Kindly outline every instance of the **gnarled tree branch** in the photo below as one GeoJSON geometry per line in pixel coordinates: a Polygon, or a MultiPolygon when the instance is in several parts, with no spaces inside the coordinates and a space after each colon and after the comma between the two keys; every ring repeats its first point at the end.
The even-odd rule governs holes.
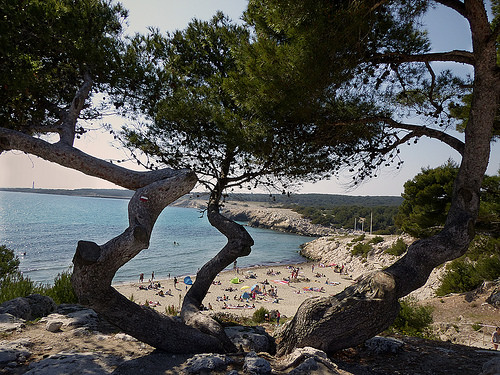
{"type": "Polygon", "coordinates": [[[82,303],[94,309],[121,329],[140,340],[153,346],[173,353],[212,352],[221,352],[226,350],[223,343],[215,337],[204,333],[183,323],[177,318],[165,316],[147,307],[137,305],[116,291],[111,285],[113,277],[118,269],[142,250],[148,247],[152,228],[158,216],[167,205],[191,190],[196,181],[195,175],[187,171],[179,171],[169,178],[157,181],[137,190],[129,204],[129,227],[120,235],[100,246],[92,242],[80,241],[73,260],[74,266],[72,281],[76,293],[82,303]]]}
{"type": "Polygon", "coordinates": [[[51,143],[14,130],[4,128],[0,128],[0,149],[6,150],[19,150],[42,158],[66,167],[80,171],[90,176],[101,178],[122,187],[133,190],[143,187],[161,179],[168,178],[176,174],[176,170],[166,169],[140,172],[127,169],[85,153],[71,146],[59,143],[51,143]]]}

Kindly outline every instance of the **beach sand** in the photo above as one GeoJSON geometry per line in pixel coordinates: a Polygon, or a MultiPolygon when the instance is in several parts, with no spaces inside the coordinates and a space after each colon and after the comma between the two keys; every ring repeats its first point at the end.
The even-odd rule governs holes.
{"type": "MultiPolygon", "coordinates": [[[[283,318],[293,316],[302,302],[309,297],[334,295],[353,283],[350,276],[335,272],[334,267],[325,267],[317,263],[308,262],[300,264],[256,267],[223,271],[216,278],[203,302],[204,307],[213,307],[206,313],[217,312],[225,312],[241,316],[252,316],[255,311],[261,307],[271,310],[278,310],[283,318]],[[251,288],[257,284],[262,293],[257,293],[255,300],[251,298],[240,300],[239,298],[245,291],[251,294],[251,288]],[[287,282],[283,279],[290,279],[293,269],[299,269],[297,281],[287,282]],[[277,291],[277,298],[269,294],[271,288],[277,291]],[[230,282],[236,277],[242,283],[236,284],[230,282]],[[264,284],[267,279],[268,284],[264,284]],[[265,294],[263,290],[265,285],[265,294]]],[[[184,276],[177,277],[178,283],[174,288],[174,278],[163,280],[154,280],[154,284],[160,282],[161,287],[156,289],[147,289],[149,282],[146,275],[144,282],[140,283],[138,274],[137,282],[113,285],[117,290],[126,297],[140,304],[147,303],[161,313],[165,313],[169,305],[179,310],[182,300],[190,286],[184,283],[184,276]],[[164,296],[160,295],[162,290],[164,296]]],[[[190,276],[194,282],[196,276],[190,276]]]]}

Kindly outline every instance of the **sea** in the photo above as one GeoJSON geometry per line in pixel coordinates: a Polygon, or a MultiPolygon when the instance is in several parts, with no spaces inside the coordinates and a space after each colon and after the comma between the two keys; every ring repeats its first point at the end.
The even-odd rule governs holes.
{"type": "MultiPolygon", "coordinates": [[[[0,245],[4,245],[15,252],[20,261],[19,270],[33,281],[52,285],[57,275],[70,269],[78,240],[93,241],[100,245],[105,243],[125,230],[128,225],[127,207],[129,199],[121,199],[0,191],[0,245]]],[[[141,251],[138,255],[118,270],[113,280],[114,284],[137,281],[141,272],[147,280],[154,271],[156,279],[164,279],[175,276],[194,275],[203,265],[220,251],[226,243],[226,238],[210,225],[207,218],[198,209],[168,206],[159,217],[153,230],[149,248],[141,251]]],[[[246,227],[255,242],[250,255],[238,259],[237,267],[268,266],[303,262],[306,260],[299,253],[301,245],[315,238],[283,233],[265,229],[246,227]]]]}

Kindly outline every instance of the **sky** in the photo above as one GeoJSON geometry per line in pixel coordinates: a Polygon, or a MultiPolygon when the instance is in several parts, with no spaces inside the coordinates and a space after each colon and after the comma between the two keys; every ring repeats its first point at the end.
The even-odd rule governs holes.
{"type": "MultiPolygon", "coordinates": [[[[304,184],[298,193],[316,193],[362,195],[386,195],[399,196],[403,191],[403,184],[412,178],[424,168],[432,168],[445,164],[449,158],[460,162],[459,153],[436,140],[423,138],[415,145],[402,147],[400,155],[404,163],[401,169],[397,170],[393,168],[384,169],[374,178],[354,188],[349,185],[350,177],[346,176],[312,184],[304,184]]],[[[239,20],[247,4],[247,0],[120,0],[129,13],[127,33],[147,33],[147,26],[153,26],[165,32],[185,28],[193,18],[208,20],[220,9],[234,21],[239,20]]],[[[13,151],[0,154],[0,187],[45,188],[57,189],[100,188],[118,188],[116,185],[46,161],[31,155],[13,151]]],[[[450,10],[441,7],[430,12],[424,21],[428,29],[434,51],[443,51],[455,49],[470,49],[471,43],[467,22],[450,10]]],[[[127,157],[125,152],[112,144],[113,139],[106,133],[101,134],[91,132],[75,142],[75,146],[92,155],[109,159],[122,159],[127,157]]],[[[493,145],[487,174],[496,174],[500,168],[500,144],[493,145]]],[[[119,127],[122,121],[117,118],[108,118],[104,120],[119,127]]],[[[468,72],[467,67],[455,64],[452,69],[459,69],[461,73],[468,72]]],[[[136,169],[135,164],[123,165],[136,169]]]]}

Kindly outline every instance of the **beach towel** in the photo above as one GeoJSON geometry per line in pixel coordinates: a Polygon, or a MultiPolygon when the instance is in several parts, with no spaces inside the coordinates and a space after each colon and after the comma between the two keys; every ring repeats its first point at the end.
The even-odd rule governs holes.
{"type": "Polygon", "coordinates": [[[275,283],[288,285],[289,282],[284,280],[271,280],[275,283]]]}

